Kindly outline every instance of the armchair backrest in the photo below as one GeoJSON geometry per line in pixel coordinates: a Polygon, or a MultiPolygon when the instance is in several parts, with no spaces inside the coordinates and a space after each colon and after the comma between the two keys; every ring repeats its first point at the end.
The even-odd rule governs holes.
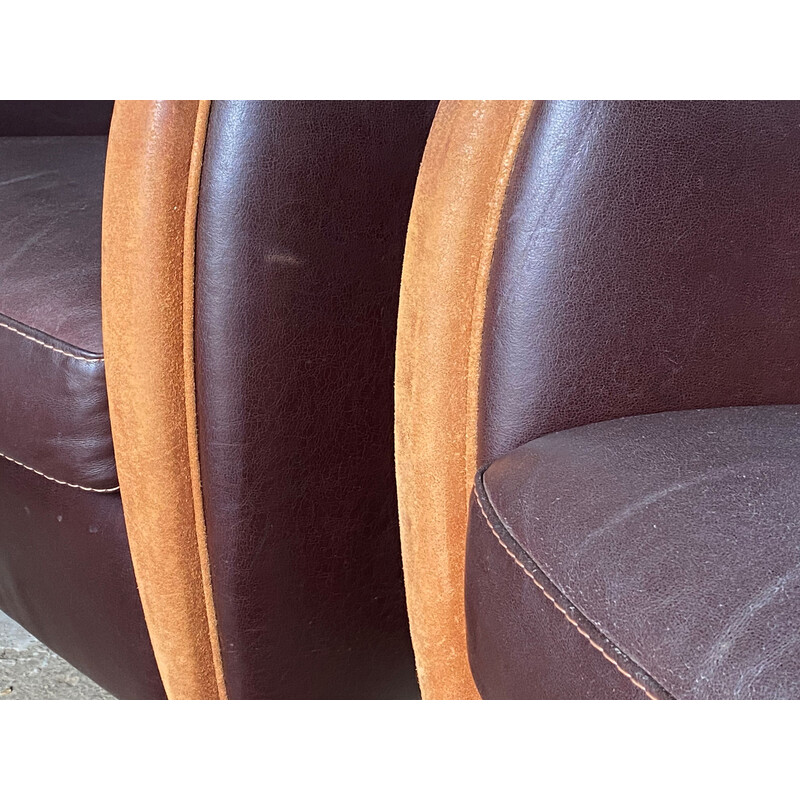
{"type": "Polygon", "coordinates": [[[427,102],[295,102],[133,103],[117,103],[110,135],[104,218],[104,330],[111,415],[122,496],[135,568],[156,656],[169,697],[386,697],[411,695],[417,689],[402,586],[391,431],[396,311],[405,234],[417,172],[436,103],[427,102]]]}

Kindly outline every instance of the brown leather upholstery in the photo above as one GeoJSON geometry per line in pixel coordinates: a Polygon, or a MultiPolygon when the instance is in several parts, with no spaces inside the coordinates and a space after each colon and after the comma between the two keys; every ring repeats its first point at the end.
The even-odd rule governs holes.
{"type": "Polygon", "coordinates": [[[0,580],[0,607],[67,660],[119,697],[158,698],[164,695],[145,624],[131,564],[117,483],[106,394],[100,301],[100,223],[106,137],[0,139],[0,454],[0,580]]]}
{"type": "Polygon", "coordinates": [[[409,226],[399,308],[395,399],[397,476],[401,534],[409,615],[422,696],[434,699],[469,699],[478,697],[467,660],[464,612],[464,557],[468,501],[477,464],[476,459],[477,400],[484,299],[496,232],[509,173],[531,106],[529,101],[445,101],[439,106],[419,174],[409,226]]]}
{"type": "Polygon", "coordinates": [[[106,395],[100,319],[100,214],[106,142],[104,137],[35,138],[0,138],[0,387],[0,455],[49,479],[95,491],[117,491],[117,480],[106,395]]]}
{"type": "Polygon", "coordinates": [[[89,354],[102,354],[102,338],[100,308],[100,251],[102,194],[107,137],[0,138],[0,314],[57,339],[89,354]]]}
{"type": "Polygon", "coordinates": [[[103,355],[91,355],[0,314],[0,456],[56,482],[93,492],[117,492],[118,488],[108,409],[103,355]]]}
{"type": "Polygon", "coordinates": [[[476,482],[477,508],[471,523],[467,568],[471,665],[483,697],[528,698],[649,696],[688,699],[767,699],[800,697],[800,568],[797,555],[800,550],[800,406],[763,406],[662,413],[602,422],[540,437],[493,463],[476,482]]]}
{"type": "Polygon", "coordinates": [[[169,697],[395,697],[416,693],[400,571],[391,441],[393,349],[400,264],[411,195],[435,103],[213,103],[176,103],[118,103],[111,129],[104,210],[103,303],[112,426],[133,560],[156,655],[169,697]]]}
{"type": "Polygon", "coordinates": [[[705,407],[800,402],[800,271],[800,103],[682,102],[560,102],[540,104],[529,123],[509,186],[488,288],[481,383],[479,461],[483,465],[537,436],[591,422],[634,414],[705,407]]]}
{"type": "Polygon", "coordinates": [[[114,102],[109,100],[84,101],[78,100],[26,100],[16,101],[0,100],[0,136],[87,136],[108,134],[114,102]]]}
{"type": "Polygon", "coordinates": [[[201,476],[225,679],[230,697],[338,698],[407,697],[417,692],[402,586],[391,437],[393,364],[397,302],[405,232],[418,168],[436,104],[429,102],[214,102],[212,107],[202,172],[197,234],[196,317],[196,364],[201,476]]]}
{"type": "MultiPolygon", "coordinates": [[[[633,677],[635,666],[624,663],[625,674],[586,640],[585,634],[594,628],[505,531],[490,503],[482,497],[483,509],[472,492],[466,566],[466,615],[468,622],[469,659],[482,699],[648,699],[646,694],[627,675],[633,677]]],[[[605,644],[601,636],[596,636],[597,644],[605,644]]],[[[633,679],[641,684],[640,675],[633,679]]]]}
{"type": "Polygon", "coordinates": [[[117,697],[135,699],[162,699],[164,694],[145,623],[133,573],[119,494],[95,494],[56,484],[0,458],[0,607],[48,646],[117,697]]]}
{"type": "MultiPolygon", "coordinates": [[[[650,412],[723,406],[800,403],[800,285],[797,260],[800,241],[800,103],[718,103],[560,102],[538,104],[527,126],[509,184],[488,284],[481,369],[478,439],[479,462],[487,464],[536,437],[588,423],[650,412]]],[[[475,543],[474,552],[487,559],[487,544],[475,543]]],[[[519,662],[527,656],[509,651],[502,658],[519,662]]],[[[689,557],[675,543],[674,558],[689,557]]],[[[490,691],[505,692],[503,679],[490,691]]],[[[518,591],[518,574],[508,592],[518,591]]],[[[492,635],[499,643],[503,635],[499,628],[492,635]]],[[[472,535],[486,539],[478,525],[472,535]]],[[[468,600],[477,609],[479,597],[468,600]]]]}
{"type": "MultiPolygon", "coordinates": [[[[115,467],[107,432],[110,415],[123,505],[113,487],[63,486],[4,461],[13,476],[2,488],[11,500],[0,508],[0,600],[12,614],[104,685],[124,696],[163,696],[155,661],[169,697],[409,697],[417,693],[403,593],[392,460],[392,389],[396,310],[404,239],[414,183],[436,103],[217,103],[205,152],[208,102],[118,102],[109,137],[102,215],[102,338],[98,289],[99,190],[103,182],[100,146],[81,167],[79,156],[89,140],[63,147],[70,170],[51,216],[41,223],[40,183],[47,170],[9,177],[8,220],[22,215],[30,235],[7,241],[10,253],[3,273],[19,329],[2,328],[11,343],[0,364],[14,380],[23,371],[64,397],[24,408],[21,391],[0,389],[8,409],[7,442],[18,440],[45,463],[57,465],[64,423],[86,429],[64,443],[73,475],[92,481],[115,467]],[[55,434],[31,449],[48,406],[60,414],[55,434]],[[100,454],[96,441],[104,424],[108,453],[100,454]],[[104,398],[103,366],[107,367],[108,405],[104,398]],[[145,616],[156,659],[143,630],[145,616]],[[66,243],[62,259],[49,257],[66,243]]],[[[52,154],[43,146],[32,168],[52,154]]]]}

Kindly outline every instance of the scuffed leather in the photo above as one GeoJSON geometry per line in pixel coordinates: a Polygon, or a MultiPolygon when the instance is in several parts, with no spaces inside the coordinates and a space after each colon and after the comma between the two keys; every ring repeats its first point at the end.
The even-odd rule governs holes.
{"type": "Polygon", "coordinates": [[[476,514],[471,528],[467,583],[472,665],[480,688],[491,696],[525,696],[545,685],[544,696],[608,696],[609,684],[596,678],[609,667],[600,654],[580,656],[578,674],[587,684],[570,681],[577,668],[564,642],[567,620],[559,632],[542,612],[530,579],[499,542],[505,535],[522,562],[526,556],[597,631],[612,642],[611,658],[632,660],[668,694],[679,699],[749,699],[800,698],[800,524],[800,407],[792,405],[713,409],[645,415],[603,422],[540,437],[492,464],[483,475],[484,497],[504,528],[496,539],[476,514]],[[499,571],[488,573],[486,564],[496,565],[499,571]]]}
{"type": "MultiPolygon", "coordinates": [[[[647,694],[589,643],[585,635],[594,627],[542,574],[536,565],[502,528],[484,494],[481,499],[485,513],[473,491],[466,549],[465,600],[467,627],[467,646],[471,669],[482,699],[648,699],[647,694]],[[490,515],[498,535],[489,527],[490,515]]],[[[611,649],[598,634],[594,636],[598,647],[611,649]]],[[[622,667],[628,675],[634,675],[629,664],[622,667]]],[[[477,491],[483,489],[479,481],[477,491]]]]}
{"type": "Polygon", "coordinates": [[[117,480],[108,409],[101,332],[100,283],[100,226],[106,137],[51,137],[27,139],[0,139],[0,455],[59,482],[95,491],[116,491],[117,480]]]}
{"type": "Polygon", "coordinates": [[[403,247],[415,180],[436,103],[426,102],[214,102],[212,106],[203,164],[197,231],[196,320],[196,364],[201,473],[215,598],[227,690],[233,698],[340,698],[409,697],[417,691],[402,584],[392,446],[392,394],[396,316],[403,247]]]}
{"type": "Polygon", "coordinates": [[[491,271],[485,317],[479,429],[479,463],[485,464],[537,436],[587,423],[634,414],[705,407],[800,402],[800,102],[555,102],[536,104],[510,180],[491,271]]]}
{"type": "Polygon", "coordinates": [[[100,249],[104,167],[107,137],[81,137],[0,137],[0,314],[40,331],[90,354],[102,355],[100,249]]]}
{"type": "Polygon", "coordinates": [[[61,656],[119,698],[162,698],[164,694],[145,623],[131,564],[117,484],[107,402],[101,328],[100,273],[100,230],[106,137],[0,139],[0,454],[0,580],[0,607],[61,656]]]}

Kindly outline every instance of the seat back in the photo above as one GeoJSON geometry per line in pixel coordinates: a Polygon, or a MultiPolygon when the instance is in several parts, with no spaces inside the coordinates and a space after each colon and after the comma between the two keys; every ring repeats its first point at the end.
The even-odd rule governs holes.
{"type": "Polygon", "coordinates": [[[552,102],[538,104],[527,127],[509,186],[497,237],[486,301],[479,411],[479,463],[486,463],[537,436],[593,422],[635,414],[721,406],[798,403],[800,395],[800,102],[552,102]]]}

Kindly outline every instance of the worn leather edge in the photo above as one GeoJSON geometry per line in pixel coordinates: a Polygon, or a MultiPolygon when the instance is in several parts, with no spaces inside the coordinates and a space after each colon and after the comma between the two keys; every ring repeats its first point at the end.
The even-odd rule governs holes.
{"type": "Polygon", "coordinates": [[[410,625],[422,695],[425,699],[479,699],[468,663],[464,598],[464,567],[469,500],[476,464],[478,382],[486,287],[504,196],[519,144],[533,105],[531,101],[445,101],[440,104],[423,158],[409,224],[399,307],[395,394],[396,414],[395,432],[397,475],[403,557],[410,625]]]}
{"type": "Polygon", "coordinates": [[[187,418],[184,358],[184,241],[192,155],[197,134],[199,106],[197,101],[119,101],[115,107],[109,140],[103,206],[102,286],[103,330],[110,412],[121,493],[132,559],[149,633],[167,696],[172,699],[218,699],[220,695],[205,596],[202,557],[199,551],[187,418]]]}
{"type": "Polygon", "coordinates": [[[509,556],[571,625],[585,638],[587,642],[651,700],[674,699],[668,691],[642,667],[597,628],[548,577],[503,522],[492,502],[484,483],[485,468],[476,474],[473,491],[479,508],[492,534],[509,556]]]}
{"type": "Polygon", "coordinates": [[[189,453],[189,465],[194,504],[195,524],[202,577],[202,585],[208,622],[212,656],[217,687],[220,699],[227,699],[217,620],[212,589],[210,559],[208,550],[200,466],[195,369],[195,262],[197,217],[201,171],[211,105],[211,101],[199,101],[188,183],[184,235],[183,303],[183,340],[186,417],[189,453]]]}

